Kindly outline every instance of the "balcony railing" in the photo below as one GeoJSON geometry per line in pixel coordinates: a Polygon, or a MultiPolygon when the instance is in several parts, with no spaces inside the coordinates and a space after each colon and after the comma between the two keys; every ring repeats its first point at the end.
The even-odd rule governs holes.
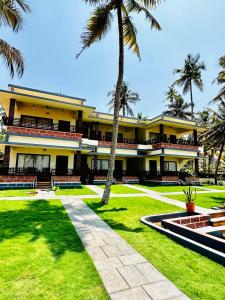
{"type": "Polygon", "coordinates": [[[152,138],[148,140],[144,143],[151,145],[162,143],[171,144],[186,145],[190,146],[194,146],[194,141],[185,139],[183,138],[176,139],[164,138],[161,142],[159,138],[152,138]]]}
{"type": "Polygon", "coordinates": [[[76,131],[76,126],[72,125],[68,126],[68,128],[60,129],[58,123],[47,124],[43,122],[44,123],[39,123],[27,121],[22,120],[19,118],[15,118],[13,121],[13,122],[12,126],[21,127],[38,129],[47,130],[59,131],[75,133],[76,131]]]}
{"type": "MultiPolygon", "coordinates": [[[[91,135],[90,134],[89,139],[101,141],[112,142],[112,137],[107,136],[103,135],[100,136],[96,135],[91,135]]],[[[134,139],[131,139],[118,137],[117,142],[120,143],[135,144],[136,144],[139,142],[134,139]]]]}

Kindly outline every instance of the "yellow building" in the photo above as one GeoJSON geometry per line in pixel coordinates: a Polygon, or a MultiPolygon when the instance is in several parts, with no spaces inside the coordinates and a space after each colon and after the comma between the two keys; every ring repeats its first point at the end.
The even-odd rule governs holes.
{"type": "MultiPolygon", "coordinates": [[[[64,182],[64,185],[72,185],[77,180],[77,176],[81,176],[82,181],[90,182],[94,179],[107,174],[112,134],[113,115],[105,113],[97,112],[95,108],[87,105],[84,99],[17,86],[9,84],[9,91],[0,90],[0,102],[7,115],[7,132],[5,140],[1,142],[0,149],[5,155],[1,166],[2,182],[7,176],[7,181],[10,185],[14,181],[18,182],[20,177],[22,183],[26,182],[27,176],[33,176],[37,182],[49,182],[53,179],[64,182]]],[[[120,123],[114,175],[115,179],[122,180],[123,176],[138,176],[142,179],[160,183],[177,183],[180,169],[190,160],[195,160],[196,173],[198,170],[198,162],[199,150],[197,137],[199,132],[204,131],[195,122],[164,116],[160,116],[147,120],[140,120],[128,117],[120,117],[120,123]]]]}

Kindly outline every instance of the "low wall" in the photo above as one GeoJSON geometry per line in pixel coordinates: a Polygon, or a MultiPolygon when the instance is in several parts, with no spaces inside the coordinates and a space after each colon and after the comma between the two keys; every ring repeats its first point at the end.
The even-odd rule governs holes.
{"type": "Polygon", "coordinates": [[[14,188],[18,189],[27,188],[34,188],[36,184],[36,176],[0,176],[0,190],[8,189],[12,189],[14,188]]]}

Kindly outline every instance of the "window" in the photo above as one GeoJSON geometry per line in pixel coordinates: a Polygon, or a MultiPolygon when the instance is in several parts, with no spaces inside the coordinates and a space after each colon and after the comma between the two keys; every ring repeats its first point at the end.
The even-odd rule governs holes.
{"type": "MultiPolygon", "coordinates": [[[[108,170],[108,165],[109,161],[107,160],[102,159],[98,159],[97,162],[97,170],[108,170]]],[[[92,161],[92,170],[94,170],[94,158],[92,161]]]]}
{"type": "Polygon", "coordinates": [[[48,155],[44,155],[26,154],[18,154],[17,157],[17,168],[25,169],[29,169],[34,168],[41,172],[45,169],[47,169],[49,168],[50,160],[50,156],[48,155]]]}
{"type": "Polygon", "coordinates": [[[176,172],[177,170],[177,162],[173,161],[165,161],[164,165],[164,169],[165,171],[176,172]]]}
{"type": "Polygon", "coordinates": [[[21,115],[21,125],[22,127],[35,128],[50,130],[52,129],[53,125],[53,120],[51,119],[38,117],[30,116],[23,115],[22,117],[21,115]]]}
{"type": "Polygon", "coordinates": [[[112,141],[112,132],[105,132],[105,141],[112,141]]]}

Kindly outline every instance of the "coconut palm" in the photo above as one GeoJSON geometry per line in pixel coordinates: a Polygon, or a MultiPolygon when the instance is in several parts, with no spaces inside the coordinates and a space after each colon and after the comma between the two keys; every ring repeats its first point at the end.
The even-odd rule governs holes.
{"type": "Polygon", "coordinates": [[[218,153],[214,176],[215,180],[215,185],[217,185],[218,170],[225,145],[225,102],[220,102],[218,105],[218,109],[212,113],[212,117],[208,125],[208,127],[207,131],[203,134],[202,138],[203,142],[207,144],[210,149],[214,149],[215,153],[218,153]]]}
{"type": "Polygon", "coordinates": [[[167,92],[166,93],[166,100],[170,102],[173,102],[176,97],[178,96],[178,92],[176,90],[173,85],[169,87],[167,92]]]}
{"type": "Polygon", "coordinates": [[[191,114],[190,109],[191,104],[186,102],[185,101],[179,93],[173,100],[174,101],[169,102],[167,106],[168,108],[168,110],[164,111],[163,114],[166,115],[183,119],[187,119],[190,118],[191,114]]]}
{"type": "MultiPolygon", "coordinates": [[[[0,0],[0,26],[9,26],[14,32],[18,32],[22,28],[23,20],[23,12],[27,13],[31,11],[28,5],[24,0],[7,0],[9,1],[0,0]]],[[[9,70],[11,77],[14,77],[15,71],[20,78],[23,74],[24,70],[24,62],[23,57],[20,51],[14,47],[10,45],[2,39],[0,39],[0,55],[9,70]]]]}
{"type": "Polygon", "coordinates": [[[197,117],[198,115],[197,119],[198,123],[202,126],[207,126],[210,121],[212,110],[208,108],[206,109],[205,109],[202,111],[197,112],[197,117]]]}
{"type": "Polygon", "coordinates": [[[192,121],[194,118],[194,112],[193,91],[193,85],[194,85],[201,91],[203,91],[203,82],[201,76],[201,72],[206,69],[204,62],[199,62],[200,56],[199,54],[195,56],[188,54],[185,60],[184,66],[182,68],[173,70],[175,71],[173,72],[180,75],[180,78],[175,81],[174,84],[178,86],[183,87],[183,94],[188,94],[186,93],[190,92],[191,104],[191,115],[192,121]]]}
{"type": "Polygon", "coordinates": [[[214,81],[215,82],[220,85],[224,85],[223,86],[216,97],[213,100],[213,102],[215,102],[219,101],[223,99],[225,99],[225,55],[223,56],[219,59],[219,65],[222,69],[219,73],[217,77],[214,81]]]}
{"type": "Polygon", "coordinates": [[[81,36],[83,47],[81,51],[77,56],[78,57],[82,51],[89,47],[94,43],[102,39],[108,32],[112,26],[112,21],[116,18],[118,27],[119,49],[119,66],[118,75],[115,94],[114,109],[113,130],[112,143],[109,162],[109,166],[107,180],[102,200],[102,204],[107,204],[109,198],[111,186],[113,179],[113,174],[117,141],[119,121],[120,101],[120,97],[122,86],[124,71],[124,46],[126,45],[140,58],[140,53],[136,35],[137,35],[137,31],[132,19],[132,15],[136,13],[139,14],[144,13],[145,17],[150,23],[151,27],[160,30],[160,26],[149,10],[157,6],[162,0],[85,0],[86,3],[93,5],[96,7],[93,12],[87,23],[86,30],[81,36]]]}
{"type": "MultiPolygon", "coordinates": [[[[136,104],[136,102],[140,101],[139,94],[130,90],[127,83],[125,82],[123,82],[120,95],[120,113],[122,110],[122,114],[125,118],[125,116],[130,116],[134,117],[134,114],[132,109],[130,106],[130,104],[136,104]]],[[[107,105],[110,106],[108,111],[112,111],[114,107],[115,103],[115,96],[116,92],[117,91],[113,90],[108,93],[108,96],[111,96],[112,98],[107,105]]]]}

